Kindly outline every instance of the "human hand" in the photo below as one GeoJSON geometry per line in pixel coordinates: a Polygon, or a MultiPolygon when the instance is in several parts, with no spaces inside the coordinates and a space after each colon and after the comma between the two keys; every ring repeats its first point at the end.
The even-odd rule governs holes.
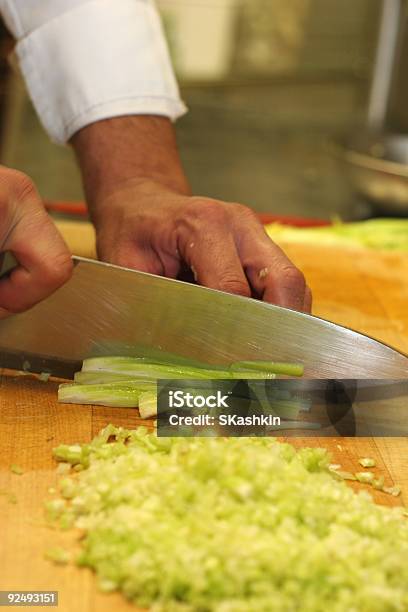
{"type": "Polygon", "coordinates": [[[291,262],[283,252],[267,235],[263,227],[251,209],[240,204],[223,202],[208,198],[179,194],[153,181],[135,179],[118,186],[104,201],[98,203],[98,213],[95,219],[98,255],[102,260],[147,272],[172,278],[177,278],[186,266],[191,269],[197,282],[208,287],[249,297],[256,297],[271,303],[301,311],[311,312],[311,293],[305,282],[304,276],[291,262]]]}
{"type": "Polygon", "coordinates": [[[174,130],[168,119],[154,116],[124,116],[98,121],[78,131],[72,139],[82,172],[85,190],[92,219],[96,229],[98,255],[103,260],[120,265],[173,278],[180,277],[188,267],[194,274],[197,282],[208,287],[247,296],[257,297],[269,302],[294,309],[309,312],[311,308],[311,294],[303,276],[277,245],[272,242],[252,210],[240,204],[224,202],[205,197],[192,196],[179,159],[174,130]]]}
{"type": "Polygon", "coordinates": [[[19,264],[10,274],[0,280],[0,319],[29,308],[49,295],[71,277],[72,261],[67,247],[42,205],[41,200],[31,180],[21,172],[0,166],[0,265],[4,253],[9,250],[15,257],[19,264]]]}

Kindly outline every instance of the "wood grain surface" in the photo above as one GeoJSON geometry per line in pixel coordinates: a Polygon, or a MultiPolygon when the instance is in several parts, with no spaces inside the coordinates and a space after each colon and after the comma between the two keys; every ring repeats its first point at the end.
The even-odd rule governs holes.
{"type": "MultiPolygon", "coordinates": [[[[75,536],[50,529],[44,522],[43,503],[48,495],[48,488],[56,484],[55,464],[52,458],[52,448],[61,443],[87,442],[102,427],[110,422],[128,427],[136,427],[140,422],[136,410],[56,404],[57,382],[43,383],[31,375],[19,375],[3,372],[0,378],[0,495],[1,555],[0,590],[59,590],[59,609],[65,612],[103,612],[114,609],[119,611],[136,610],[118,594],[104,595],[98,591],[95,579],[90,571],[68,566],[57,566],[44,559],[44,551],[51,546],[72,542],[75,536]],[[13,474],[9,468],[15,462],[25,471],[22,475],[13,474]]],[[[408,258],[390,254],[378,254],[362,249],[340,252],[336,249],[294,245],[286,245],[287,252],[305,273],[314,294],[314,313],[363,331],[408,353],[408,258]]],[[[372,439],[319,438],[291,439],[293,445],[325,446],[332,452],[334,462],[341,464],[345,470],[358,470],[358,457],[370,456],[377,460],[376,472],[385,476],[387,484],[397,483],[404,492],[398,499],[375,491],[375,501],[389,505],[408,504],[408,442],[407,438],[372,439]]],[[[88,235],[73,249],[77,254],[92,255],[89,230],[88,235]]],[[[79,234],[75,228],[64,233],[71,246],[79,234]]],[[[357,489],[368,488],[363,485],[351,483],[357,489]]]]}

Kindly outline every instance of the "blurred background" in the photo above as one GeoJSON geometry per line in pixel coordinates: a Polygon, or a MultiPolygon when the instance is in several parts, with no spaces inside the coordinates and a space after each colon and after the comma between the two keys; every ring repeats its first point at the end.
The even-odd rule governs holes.
{"type": "MultiPolygon", "coordinates": [[[[394,86],[402,65],[391,52],[397,49],[393,30],[398,23],[398,49],[402,49],[405,2],[397,0],[325,0],[157,0],[184,100],[190,112],[176,123],[181,156],[195,193],[248,204],[258,211],[330,219],[337,215],[346,220],[378,215],[379,208],[350,185],[348,168],[341,160],[345,152],[333,144],[347,134],[361,134],[369,123],[369,102],[373,95],[373,80],[377,68],[377,93],[391,85],[386,78],[393,62],[394,86]],[[382,25],[383,35],[382,63],[379,69],[379,34],[382,25]]],[[[0,100],[0,155],[2,163],[21,169],[33,178],[45,200],[83,200],[79,175],[70,149],[51,144],[41,127],[18,75],[10,69],[6,58],[13,44],[3,26],[1,33],[0,100]]],[[[401,106],[393,102],[394,131],[404,131],[401,106]]],[[[368,154],[380,160],[386,155],[386,147],[370,141],[368,154]]],[[[385,128],[377,108],[376,130],[385,128]]]]}

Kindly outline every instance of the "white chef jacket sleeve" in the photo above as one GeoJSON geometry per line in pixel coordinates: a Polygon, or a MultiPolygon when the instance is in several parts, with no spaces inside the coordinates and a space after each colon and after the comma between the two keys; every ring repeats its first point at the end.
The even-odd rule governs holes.
{"type": "Polygon", "coordinates": [[[6,24],[17,40],[15,52],[29,92],[43,125],[53,141],[64,144],[79,129],[98,120],[111,117],[137,114],[164,115],[174,120],[185,112],[171,64],[158,13],[152,0],[0,0],[0,9],[6,24]]]}

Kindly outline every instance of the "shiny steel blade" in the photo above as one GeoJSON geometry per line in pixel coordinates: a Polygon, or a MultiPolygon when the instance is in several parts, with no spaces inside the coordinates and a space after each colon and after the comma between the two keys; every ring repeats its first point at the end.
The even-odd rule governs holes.
{"type": "Polygon", "coordinates": [[[81,360],[89,356],[105,354],[135,355],[140,346],[174,353],[209,363],[225,363],[242,359],[261,359],[298,362],[305,364],[305,375],[314,378],[408,378],[408,359],[393,349],[368,337],[318,318],[242,297],[82,258],[76,258],[73,278],[49,298],[28,311],[0,321],[0,367],[26,366],[33,371],[48,371],[61,376],[71,376],[81,360]]]}

